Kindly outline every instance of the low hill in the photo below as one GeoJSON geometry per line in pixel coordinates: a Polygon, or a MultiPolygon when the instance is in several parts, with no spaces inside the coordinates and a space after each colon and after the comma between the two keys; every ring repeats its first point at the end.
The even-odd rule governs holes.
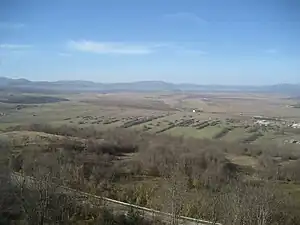
{"type": "Polygon", "coordinates": [[[10,90],[26,92],[42,92],[46,93],[65,92],[114,92],[131,91],[135,92],[168,91],[184,92],[191,91],[223,92],[249,92],[272,93],[278,93],[291,95],[295,96],[300,95],[300,84],[281,84],[266,86],[254,86],[224,85],[209,85],[187,84],[177,84],[160,81],[145,81],[126,83],[99,83],[88,81],[75,80],[67,81],[57,81],[53,82],[43,81],[31,81],[24,79],[13,79],[2,77],[0,77],[0,90],[5,91],[10,90]]]}

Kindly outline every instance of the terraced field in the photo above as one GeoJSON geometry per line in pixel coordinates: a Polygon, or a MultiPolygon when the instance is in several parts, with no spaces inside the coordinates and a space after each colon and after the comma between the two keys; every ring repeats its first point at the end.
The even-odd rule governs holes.
{"type": "MultiPolygon", "coordinates": [[[[264,96],[251,96],[244,95],[240,98],[226,94],[219,96],[215,94],[210,94],[202,95],[198,94],[176,95],[177,94],[148,93],[142,94],[126,93],[124,94],[79,94],[56,96],[66,99],[67,101],[43,104],[26,104],[0,103],[0,130],[4,130],[9,127],[21,124],[42,123],[50,123],[56,126],[66,125],[77,126],[84,128],[92,126],[96,129],[101,130],[113,129],[120,127],[153,133],[164,133],[176,136],[180,136],[198,138],[219,139],[228,142],[238,142],[245,141],[260,144],[272,142],[279,144],[283,143],[287,139],[293,139],[300,140],[300,135],[293,134],[287,132],[283,135],[276,133],[272,130],[263,131],[263,130],[256,131],[256,135],[249,131],[254,122],[251,116],[256,108],[252,106],[250,110],[248,103],[252,98],[256,98],[251,103],[261,105],[264,100],[267,105],[269,100],[264,96]],[[213,121],[218,119],[221,124],[214,126],[210,126],[209,124],[199,125],[205,121],[213,121]],[[244,110],[250,111],[237,115],[237,108],[238,104],[245,106],[244,110]],[[244,128],[244,122],[250,123],[250,128],[244,128]],[[241,98],[245,98],[247,101],[243,103],[241,98]],[[193,112],[194,108],[198,111],[193,112]]],[[[276,100],[272,98],[272,107],[278,106],[278,110],[286,110],[286,108],[282,108],[283,103],[277,104],[273,104],[276,100]]],[[[293,118],[296,117],[296,109],[291,109],[289,116],[293,113],[293,118]]]]}

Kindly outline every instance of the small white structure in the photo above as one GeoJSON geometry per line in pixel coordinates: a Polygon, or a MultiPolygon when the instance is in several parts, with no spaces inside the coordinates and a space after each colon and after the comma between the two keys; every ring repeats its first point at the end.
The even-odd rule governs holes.
{"type": "Polygon", "coordinates": [[[270,122],[265,120],[259,120],[254,123],[262,126],[266,126],[270,125],[270,122]]]}
{"type": "Polygon", "coordinates": [[[294,123],[294,125],[293,123],[291,127],[296,129],[299,128],[300,128],[300,123],[294,123]]]}
{"type": "Polygon", "coordinates": [[[194,113],[196,113],[196,110],[194,109],[191,111],[194,113]]]}

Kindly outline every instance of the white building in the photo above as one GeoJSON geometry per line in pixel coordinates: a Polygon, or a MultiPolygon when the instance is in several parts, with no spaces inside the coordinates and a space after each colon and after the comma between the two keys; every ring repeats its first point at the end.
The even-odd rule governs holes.
{"type": "Polygon", "coordinates": [[[262,126],[267,126],[271,123],[269,121],[263,120],[259,120],[254,123],[262,126]]]}
{"type": "Polygon", "coordinates": [[[291,127],[294,128],[300,128],[300,123],[294,123],[294,125],[293,123],[291,127]]]}

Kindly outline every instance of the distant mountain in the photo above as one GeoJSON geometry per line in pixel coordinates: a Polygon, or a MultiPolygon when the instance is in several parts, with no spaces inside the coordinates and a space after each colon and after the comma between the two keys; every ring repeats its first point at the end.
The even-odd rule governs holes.
{"type": "Polygon", "coordinates": [[[300,84],[276,84],[278,85],[274,85],[265,87],[266,90],[270,92],[285,93],[287,94],[300,95],[300,84]]]}
{"type": "Polygon", "coordinates": [[[31,82],[31,81],[24,79],[12,79],[4,77],[0,77],[0,88],[1,86],[12,85],[23,85],[30,84],[31,82]]]}
{"type": "Polygon", "coordinates": [[[0,90],[7,91],[34,92],[52,93],[59,92],[110,92],[133,91],[138,92],[161,91],[186,92],[196,91],[209,92],[252,92],[275,93],[279,93],[296,96],[300,96],[300,84],[281,84],[266,86],[246,86],[230,85],[232,86],[224,85],[208,85],[186,84],[176,84],[159,81],[145,81],[126,83],[99,83],[88,81],[75,80],[71,81],[58,81],[54,82],[42,81],[31,81],[24,79],[12,79],[4,77],[0,77],[0,90]]]}

